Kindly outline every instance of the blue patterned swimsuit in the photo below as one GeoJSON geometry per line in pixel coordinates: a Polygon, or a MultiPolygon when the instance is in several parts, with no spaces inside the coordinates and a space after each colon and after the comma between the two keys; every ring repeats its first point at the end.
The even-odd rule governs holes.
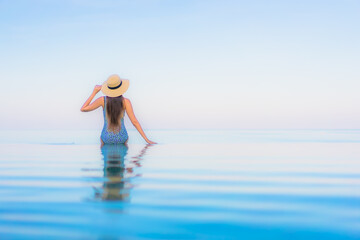
{"type": "Polygon", "coordinates": [[[101,137],[102,141],[106,144],[122,144],[126,142],[128,138],[128,134],[124,124],[124,117],[121,118],[121,127],[119,132],[115,133],[112,132],[107,129],[108,127],[108,122],[106,118],[106,97],[104,97],[104,107],[103,111],[104,121],[104,126],[101,133],[101,137]]]}

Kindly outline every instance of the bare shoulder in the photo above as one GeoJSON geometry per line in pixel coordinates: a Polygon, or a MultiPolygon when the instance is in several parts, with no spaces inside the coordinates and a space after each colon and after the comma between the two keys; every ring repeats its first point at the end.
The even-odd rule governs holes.
{"type": "Polygon", "coordinates": [[[124,97],[123,100],[125,104],[125,105],[130,104],[131,104],[130,99],[124,97]]]}
{"type": "Polygon", "coordinates": [[[103,96],[99,97],[94,101],[96,102],[103,107],[104,107],[105,101],[105,97],[103,96]]]}
{"type": "Polygon", "coordinates": [[[130,99],[124,97],[123,100],[124,106],[126,110],[128,110],[132,108],[131,102],[130,99]]]}

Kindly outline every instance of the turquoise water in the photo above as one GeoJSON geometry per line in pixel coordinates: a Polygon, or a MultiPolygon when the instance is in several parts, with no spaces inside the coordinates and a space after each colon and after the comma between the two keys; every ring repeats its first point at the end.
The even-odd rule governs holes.
{"type": "Polygon", "coordinates": [[[360,130],[278,131],[149,131],[149,136],[160,144],[152,146],[144,145],[138,134],[129,130],[130,140],[128,146],[107,146],[101,149],[99,145],[99,131],[1,131],[0,143],[0,239],[277,239],[360,239],[360,130]]]}

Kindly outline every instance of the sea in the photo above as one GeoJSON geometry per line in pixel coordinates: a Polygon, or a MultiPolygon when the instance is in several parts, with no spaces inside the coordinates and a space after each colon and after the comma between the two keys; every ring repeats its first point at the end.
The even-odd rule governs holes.
{"type": "Polygon", "coordinates": [[[360,240],[360,130],[146,130],[147,136],[159,144],[147,145],[135,130],[129,130],[129,143],[125,145],[105,145],[100,147],[100,130],[45,130],[23,131],[1,130],[0,135],[0,239],[82,239],[86,240],[145,239],[211,239],[336,240],[360,240]]]}

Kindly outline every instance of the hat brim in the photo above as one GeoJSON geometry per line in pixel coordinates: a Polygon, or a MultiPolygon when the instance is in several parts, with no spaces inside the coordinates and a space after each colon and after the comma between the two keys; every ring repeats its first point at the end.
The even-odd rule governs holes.
{"type": "Polygon", "coordinates": [[[104,95],[111,97],[117,97],[122,95],[126,92],[129,87],[129,80],[125,79],[121,79],[122,83],[120,87],[116,89],[109,89],[107,85],[107,81],[105,81],[102,85],[102,86],[101,90],[104,95]]]}

